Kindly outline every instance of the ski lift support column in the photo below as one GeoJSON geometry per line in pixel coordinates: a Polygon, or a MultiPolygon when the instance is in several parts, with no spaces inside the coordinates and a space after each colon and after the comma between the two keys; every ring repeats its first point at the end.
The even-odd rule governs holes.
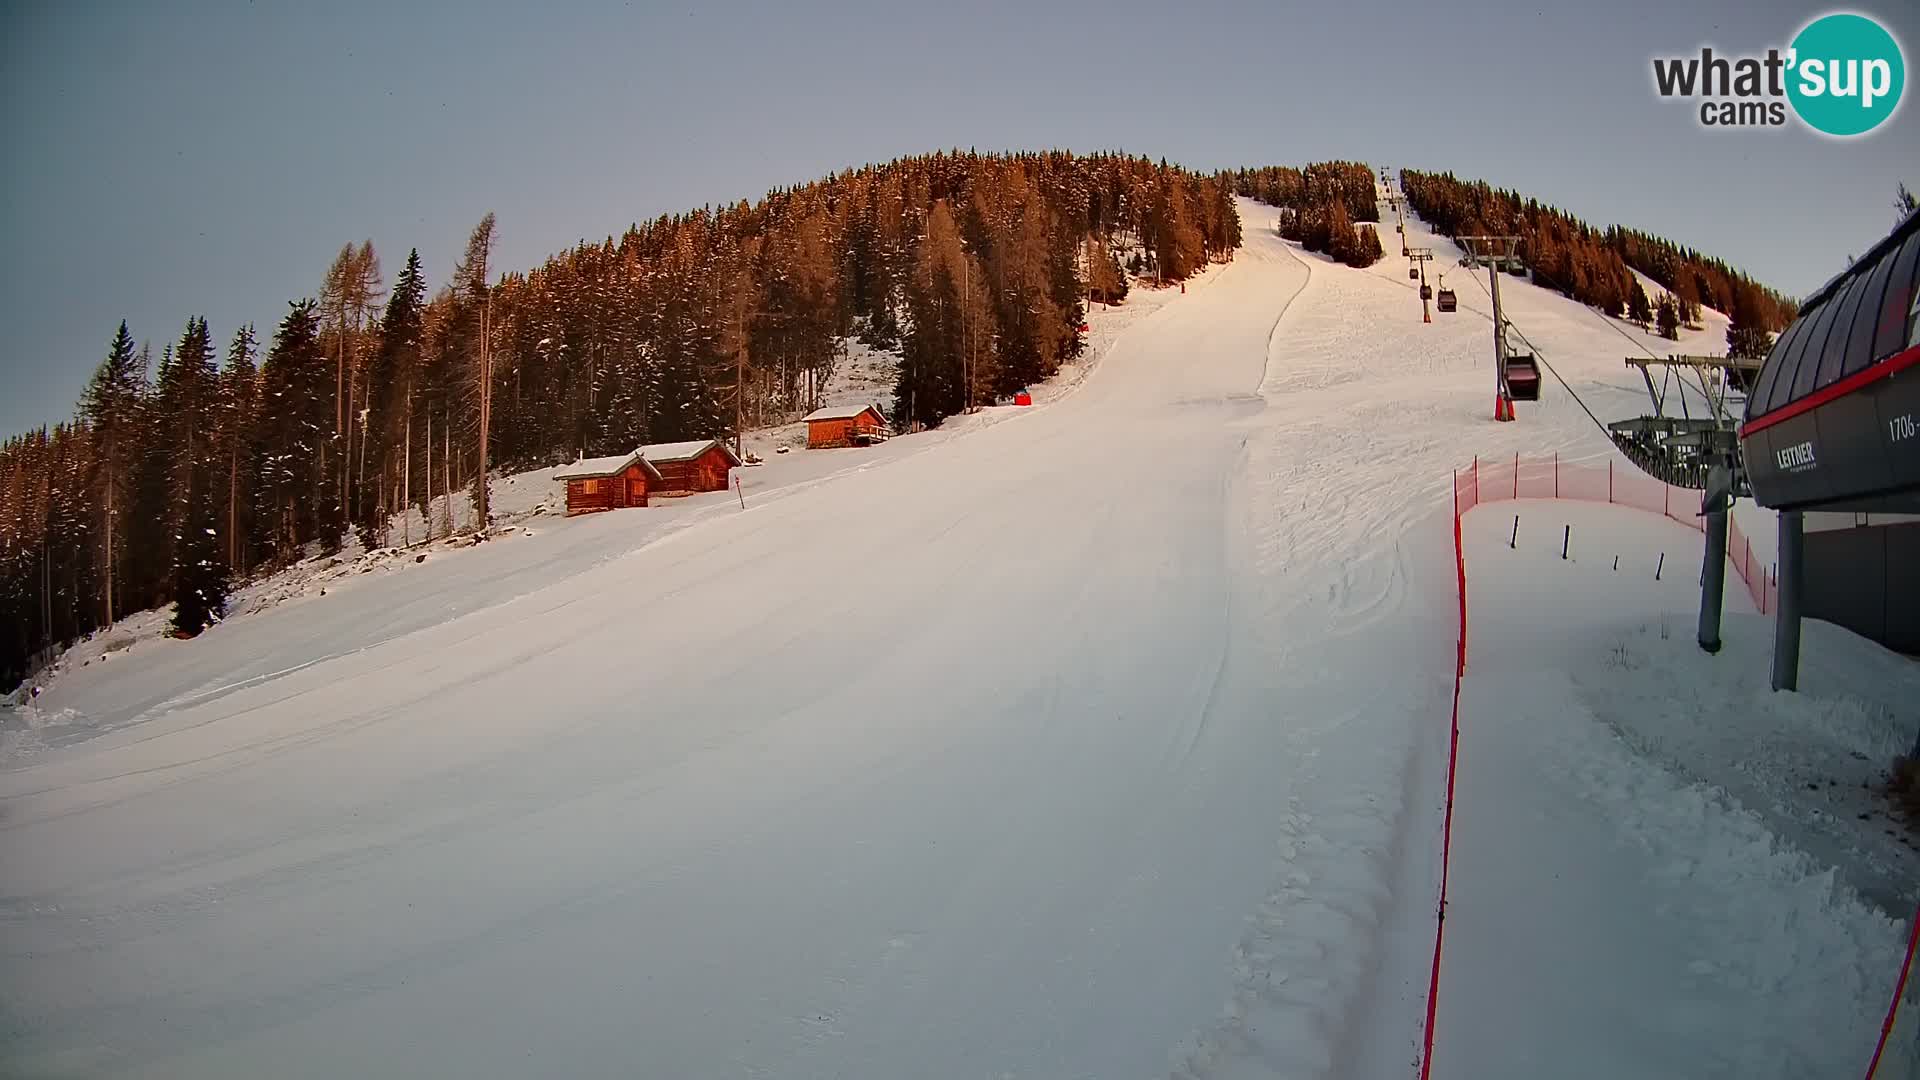
{"type": "Polygon", "coordinates": [[[1420,272],[1419,278],[1423,317],[1423,323],[1432,323],[1428,297],[1429,293],[1425,276],[1425,264],[1433,259],[1432,248],[1410,248],[1408,258],[1415,262],[1420,272]]]}
{"type": "Polygon", "coordinates": [[[1505,321],[1502,312],[1499,288],[1500,271],[1503,265],[1516,258],[1520,236],[1469,236],[1458,239],[1467,248],[1472,265],[1486,265],[1490,275],[1490,294],[1493,310],[1494,334],[1494,353],[1496,372],[1496,420],[1510,421],[1514,419],[1513,403],[1507,380],[1506,363],[1505,321]]]}
{"type": "MultiPolygon", "coordinates": [[[[1735,415],[1735,393],[1744,395],[1742,372],[1752,370],[1753,362],[1725,356],[1674,354],[1665,357],[1625,357],[1626,365],[1640,370],[1653,405],[1653,416],[1642,418],[1635,430],[1653,440],[1659,477],[1671,485],[1679,472],[1682,482],[1704,470],[1701,511],[1705,541],[1697,644],[1709,654],[1719,652],[1730,511],[1735,500],[1752,494],[1741,455],[1735,415]],[[1650,371],[1655,366],[1680,373],[1678,389],[1683,417],[1667,417],[1663,409],[1672,396],[1665,378],[1657,387],[1650,371]],[[1708,416],[1696,419],[1686,412],[1685,382],[1690,373],[1707,407],[1708,416]]],[[[1629,421],[1610,426],[1610,432],[1619,432],[1629,421]]]]}

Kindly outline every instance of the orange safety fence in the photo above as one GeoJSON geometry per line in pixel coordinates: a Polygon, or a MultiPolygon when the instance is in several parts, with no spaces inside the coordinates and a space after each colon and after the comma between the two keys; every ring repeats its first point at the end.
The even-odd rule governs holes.
{"type": "MultiPolygon", "coordinates": [[[[1461,520],[1467,511],[1483,503],[1524,498],[1561,498],[1630,506],[1656,513],[1704,532],[1705,518],[1699,514],[1702,492],[1669,485],[1631,466],[1621,466],[1610,458],[1605,464],[1561,462],[1557,457],[1530,460],[1516,454],[1514,459],[1484,462],[1476,457],[1469,467],[1455,471],[1453,479],[1453,542],[1456,564],[1458,626],[1442,845],[1441,879],[1420,1068],[1420,1080],[1430,1080],[1450,866],[1451,831],[1459,741],[1459,700],[1467,653],[1467,590],[1461,520]]],[[[1729,514],[1728,559],[1761,614],[1773,611],[1778,606],[1778,569],[1754,562],[1751,542],[1729,514]]],[[[1865,1079],[1875,1079],[1920,942],[1920,914],[1917,910],[1896,984],[1865,1079]]]]}
{"type": "Polygon", "coordinates": [[[1916,910],[1902,967],[1898,976],[1892,998],[1888,1007],[1873,1054],[1865,1074],[1865,1080],[1875,1080],[1877,1072],[1894,1025],[1899,1005],[1902,999],[1915,957],[1916,949],[1920,947],[1920,910],[1916,910]]]}
{"type": "Polygon", "coordinates": [[[1460,476],[1456,474],[1454,487],[1453,542],[1456,564],[1457,614],[1456,664],[1453,681],[1442,847],[1441,879],[1436,918],[1436,932],[1431,966],[1420,1068],[1421,1080],[1430,1079],[1437,1015],[1437,1003],[1450,869],[1451,825],[1453,811],[1459,739],[1459,701],[1465,665],[1467,620],[1465,567],[1460,518],[1473,503],[1463,503],[1460,476]]]}
{"type": "MultiPolygon", "coordinates": [[[[1456,519],[1478,504],[1511,499],[1567,499],[1623,505],[1655,513],[1702,532],[1706,521],[1700,514],[1702,491],[1672,486],[1629,465],[1610,458],[1604,462],[1563,462],[1555,457],[1529,459],[1516,454],[1512,459],[1477,459],[1454,476],[1456,519]]],[[[1728,561],[1759,613],[1766,614],[1777,608],[1777,569],[1754,557],[1751,540],[1729,514],[1728,561]]]]}

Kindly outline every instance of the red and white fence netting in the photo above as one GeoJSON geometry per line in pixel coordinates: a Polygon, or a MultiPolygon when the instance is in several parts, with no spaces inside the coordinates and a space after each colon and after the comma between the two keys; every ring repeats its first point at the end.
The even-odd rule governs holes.
{"type": "MultiPolygon", "coordinates": [[[[1432,965],[1420,1076],[1427,1080],[1431,1071],[1450,858],[1451,825],[1459,738],[1460,680],[1466,669],[1467,619],[1465,564],[1460,519],[1470,508],[1485,503],[1526,498],[1569,499],[1624,505],[1651,512],[1704,532],[1700,491],[1671,486],[1631,466],[1608,459],[1605,463],[1561,462],[1558,457],[1531,460],[1517,454],[1511,459],[1475,461],[1454,473],[1454,540],[1458,594],[1458,641],[1449,752],[1439,914],[1432,965]]],[[[1751,541],[1729,515],[1728,560],[1761,614],[1773,612],[1778,604],[1777,569],[1754,559],[1751,541]]],[[[1920,912],[1916,912],[1896,986],[1866,1073],[1867,1080],[1875,1080],[1920,943],[1920,912]]]]}
{"type": "MultiPolygon", "coordinates": [[[[1517,455],[1510,459],[1479,459],[1454,473],[1455,519],[1478,504],[1511,499],[1571,499],[1628,506],[1660,515],[1704,533],[1705,519],[1700,515],[1701,491],[1669,485],[1631,466],[1609,459],[1604,462],[1561,462],[1558,457],[1530,459],[1517,455]]],[[[1754,556],[1751,540],[1729,516],[1728,560],[1736,576],[1743,582],[1754,605],[1764,615],[1777,607],[1777,571],[1754,556]]]]}

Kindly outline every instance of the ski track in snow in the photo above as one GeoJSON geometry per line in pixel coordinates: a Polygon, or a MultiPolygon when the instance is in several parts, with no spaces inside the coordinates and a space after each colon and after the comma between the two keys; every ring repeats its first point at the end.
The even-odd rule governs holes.
{"type": "MultiPolygon", "coordinates": [[[[1470,619],[1468,670],[1462,685],[1459,789],[1434,1074],[1447,1080],[1493,1076],[1777,1078],[1858,1075],[1872,1049],[1904,948],[1911,894],[1898,897],[1893,918],[1866,903],[1835,866],[1775,831],[1786,819],[1758,793],[1801,788],[1806,775],[1832,775],[1816,746],[1885,743],[1880,768],[1911,735],[1911,726],[1830,707],[1842,693],[1869,689],[1911,696],[1920,679],[1907,661],[1860,645],[1840,628],[1809,621],[1801,694],[1769,696],[1763,680],[1772,629],[1736,588],[1728,590],[1722,652],[1709,658],[1694,645],[1702,546],[1698,533],[1655,515],[1618,506],[1524,500],[1479,507],[1464,517],[1470,619]],[[1673,670],[1690,667],[1713,672],[1667,708],[1684,715],[1675,730],[1715,743],[1701,751],[1675,740],[1676,757],[1659,754],[1662,717],[1649,703],[1669,700],[1673,670]],[[1690,758],[1746,785],[1712,786],[1678,766],[1690,758]],[[1755,775],[1782,765],[1794,773],[1791,784],[1755,784],[1755,775]],[[1563,561],[1560,523],[1570,524],[1578,547],[1563,561]],[[1770,709],[1782,714],[1776,732],[1755,721],[1770,709]],[[1521,516],[1516,550],[1509,550],[1513,514],[1521,516]],[[1664,580],[1650,572],[1664,550],[1664,580]]],[[[1911,1076],[1919,1060],[1911,1015],[1903,1017],[1879,1076],[1911,1076]]],[[[1910,850],[1902,886],[1913,889],[1910,850]]]]}
{"type": "MultiPolygon", "coordinates": [[[[100,727],[0,769],[0,1071],[53,1076],[599,1075],[1364,1077],[1405,1075],[1416,1066],[1432,930],[1454,628],[1447,468],[1475,455],[1608,452],[1575,404],[1552,390],[1522,424],[1491,426],[1485,322],[1463,280],[1461,313],[1423,326],[1393,257],[1364,274],[1332,266],[1271,236],[1266,209],[1242,201],[1246,247],[1179,295],[1144,296],[1115,312],[1104,354],[1037,395],[1047,408],[991,410],[869,451],[803,452],[745,473],[746,512],[727,493],[676,508],[543,524],[541,537],[492,543],[394,579],[392,595],[358,581],[293,618],[236,618],[193,643],[55,684],[48,709],[82,704],[100,727]]],[[[1633,377],[1567,301],[1515,288],[1515,317],[1591,397],[1635,409],[1633,377]]]]}
{"type": "MultiPolygon", "coordinates": [[[[1312,746],[1267,701],[1273,665],[1246,624],[1269,606],[1248,589],[1249,454],[1269,336],[1300,265],[1278,245],[1252,250],[1136,323],[1077,389],[1045,409],[978,415],[815,482],[750,496],[747,513],[711,512],[627,552],[559,522],[598,553],[521,592],[309,662],[203,677],[151,701],[124,661],[113,670],[135,703],[93,739],[42,752],[0,776],[0,843],[15,867],[0,912],[9,932],[4,1017],[9,1059],[32,1072],[162,1075],[388,1073],[494,1073],[530,1054],[566,1072],[616,1072],[636,1054],[658,1074],[912,1072],[1098,1075],[1165,1073],[1259,951],[1235,950],[1251,913],[1290,903],[1296,921],[1341,925],[1341,903],[1312,900],[1316,875],[1276,848],[1277,820],[1297,804],[1275,762],[1311,763],[1312,746]]],[[[1339,863],[1338,850],[1301,810],[1298,859],[1339,863]]]]}

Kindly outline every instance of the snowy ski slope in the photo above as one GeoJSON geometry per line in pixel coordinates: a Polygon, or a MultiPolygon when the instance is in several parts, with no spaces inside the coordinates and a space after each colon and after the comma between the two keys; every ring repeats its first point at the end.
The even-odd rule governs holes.
{"type": "MultiPolygon", "coordinates": [[[[995,411],[867,452],[794,453],[747,473],[747,510],[711,495],[671,515],[603,514],[434,560],[381,588],[366,582],[289,609],[233,620],[192,645],[62,676],[42,704],[80,717],[69,738],[0,768],[0,1072],[61,1076],[1404,1076],[1417,1058],[1429,955],[1453,640],[1448,470],[1477,454],[1608,454],[1610,446],[1554,381],[1517,424],[1493,426],[1485,306],[1461,274],[1461,312],[1424,326],[1399,258],[1356,273],[1274,238],[1266,208],[1243,202],[1247,247],[1186,292],[1131,301],[1099,366],[1043,408],[995,411]]],[[[1511,315],[1605,420],[1643,409],[1624,340],[1577,304],[1514,282],[1511,315]]]]}
{"type": "MultiPolygon", "coordinates": [[[[1898,916],[1911,912],[1920,858],[1888,837],[1882,853],[1867,852],[1889,822],[1884,800],[1866,789],[1914,736],[1901,704],[1920,699],[1920,667],[1828,623],[1807,622],[1801,693],[1771,695],[1766,682],[1772,627],[1737,587],[1728,590],[1722,652],[1710,658],[1695,646],[1701,534],[1655,514],[1607,504],[1525,499],[1479,506],[1463,519],[1470,626],[1467,677],[1462,681],[1460,766],[1433,1076],[1445,1080],[1548,1075],[1567,1078],[1860,1076],[1892,993],[1906,939],[1904,921],[1863,901],[1855,883],[1878,881],[1898,916]]],[[[1914,1075],[1920,1018],[1907,1013],[1880,1078],[1914,1075]]]]}

